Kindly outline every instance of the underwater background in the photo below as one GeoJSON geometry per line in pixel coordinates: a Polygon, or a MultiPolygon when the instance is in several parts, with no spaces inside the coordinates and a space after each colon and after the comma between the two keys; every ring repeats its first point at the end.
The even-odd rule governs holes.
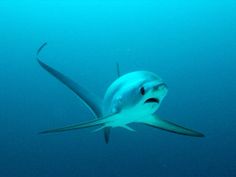
{"type": "Polygon", "coordinates": [[[0,2],[0,159],[0,177],[135,177],[236,177],[236,68],[236,0],[192,0],[188,1],[182,0],[137,0],[109,0],[86,1],[78,0],[19,1],[4,0],[0,2]],[[41,68],[36,60],[36,52],[39,46],[45,42],[49,43],[40,55],[43,61],[59,70],[102,98],[108,86],[117,78],[115,62],[119,62],[122,74],[137,70],[148,70],[160,75],[170,88],[168,94],[157,112],[162,118],[169,120],[204,133],[206,137],[202,138],[186,137],[138,124],[131,125],[137,132],[130,132],[121,128],[112,129],[110,143],[105,145],[102,132],[92,133],[93,128],[57,134],[41,135],[37,133],[43,130],[68,125],[91,119],[92,114],[82,103],[75,94],[41,68]]]}

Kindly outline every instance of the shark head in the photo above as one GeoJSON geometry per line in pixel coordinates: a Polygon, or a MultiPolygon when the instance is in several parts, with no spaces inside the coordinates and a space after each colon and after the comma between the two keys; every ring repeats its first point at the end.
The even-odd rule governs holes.
{"type": "Polygon", "coordinates": [[[167,86],[162,80],[162,79],[153,73],[145,71],[135,71],[137,72],[132,72],[122,76],[113,82],[109,88],[108,88],[104,98],[104,114],[107,114],[117,112],[127,111],[127,110],[138,113],[139,115],[146,114],[151,114],[155,112],[159,107],[162,101],[167,93],[167,86]]]}

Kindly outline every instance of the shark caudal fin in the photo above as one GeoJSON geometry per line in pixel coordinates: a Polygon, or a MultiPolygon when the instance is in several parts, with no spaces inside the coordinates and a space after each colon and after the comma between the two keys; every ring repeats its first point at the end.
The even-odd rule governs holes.
{"type": "Polygon", "coordinates": [[[150,126],[164,130],[175,133],[183,135],[198,137],[204,137],[204,134],[201,133],[194,130],[189,129],[178,125],[165,120],[159,118],[155,115],[153,115],[141,122],[143,123],[150,126]]]}
{"type": "Polygon", "coordinates": [[[102,115],[101,107],[100,107],[102,102],[97,96],[88,91],[80,85],[76,83],[71,79],[55,69],[41,61],[41,60],[39,57],[39,55],[42,50],[47,44],[46,42],[42,45],[41,45],[37,51],[37,60],[41,67],[44,69],[53,76],[60,81],[66,86],[73,91],[92,112],[96,118],[101,117],[102,115]]]}
{"type": "MultiPolygon", "coordinates": [[[[53,76],[74,92],[91,111],[96,118],[98,118],[102,116],[102,111],[101,106],[102,101],[95,95],[91,93],[84,88],[80,85],[76,83],[71,79],[55,69],[41,61],[39,57],[39,55],[42,50],[47,44],[46,41],[45,43],[41,45],[37,51],[37,60],[41,67],[43,68],[53,76]]],[[[40,133],[49,133],[66,131],[84,128],[100,125],[102,121],[100,119],[97,121],[93,121],[85,123],[75,125],[57,129],[45,131],[40,133]]],[[[104,134],[106,143],[108,143],[109,139],[110,132],[110,128],[105,128],[104,134]]]]}

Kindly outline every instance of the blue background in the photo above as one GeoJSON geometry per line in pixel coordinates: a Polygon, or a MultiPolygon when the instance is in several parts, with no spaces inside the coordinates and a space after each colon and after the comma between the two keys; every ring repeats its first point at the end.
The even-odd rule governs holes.
{"type": "Polygon", "coordinates": [[[235,118],[236,108],[236,81],[235,77],[236,53],[236,2],[229,0],[191,0],[121,1],[78,1],[13,1],[1,0],[0,5],[0,137],[0,177],[7,177],[134,177],[181,177],[186,176],[231,177],[236,176],[236,122],[235,118]],[[201,139],[177,135],[141,125],[131,125],[138,131],[134,133],[120,128],[112,129],[110,145],[104,143],[102,132],[91,133],[92,129],[59,134],[43,135],[38,135],[39,131],[54,127],[58,127],[86,120],[90,120],[92,115],[80,101],[76,95],[42,69],[35,60],[36,50],[45,40],[49,44],[41,54],[43,61],[58,69],[95,93],[102,97],[107,88],[116,77],[115,62],[119,62],[123,74],[136,70],[148,70],[156,73],[163,78],[169,87],[169,92],[157,114],[169,120],[203,132],[207,136],[201,139]]]}

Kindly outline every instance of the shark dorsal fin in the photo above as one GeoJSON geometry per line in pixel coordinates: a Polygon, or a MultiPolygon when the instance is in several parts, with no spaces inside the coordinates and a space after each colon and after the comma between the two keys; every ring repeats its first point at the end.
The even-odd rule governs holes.
{"type": "Polygon", "coordinates": [[[116,70],[118,79],[120,76],[120,66],[118,62],[116,64],[116,70]]]}

